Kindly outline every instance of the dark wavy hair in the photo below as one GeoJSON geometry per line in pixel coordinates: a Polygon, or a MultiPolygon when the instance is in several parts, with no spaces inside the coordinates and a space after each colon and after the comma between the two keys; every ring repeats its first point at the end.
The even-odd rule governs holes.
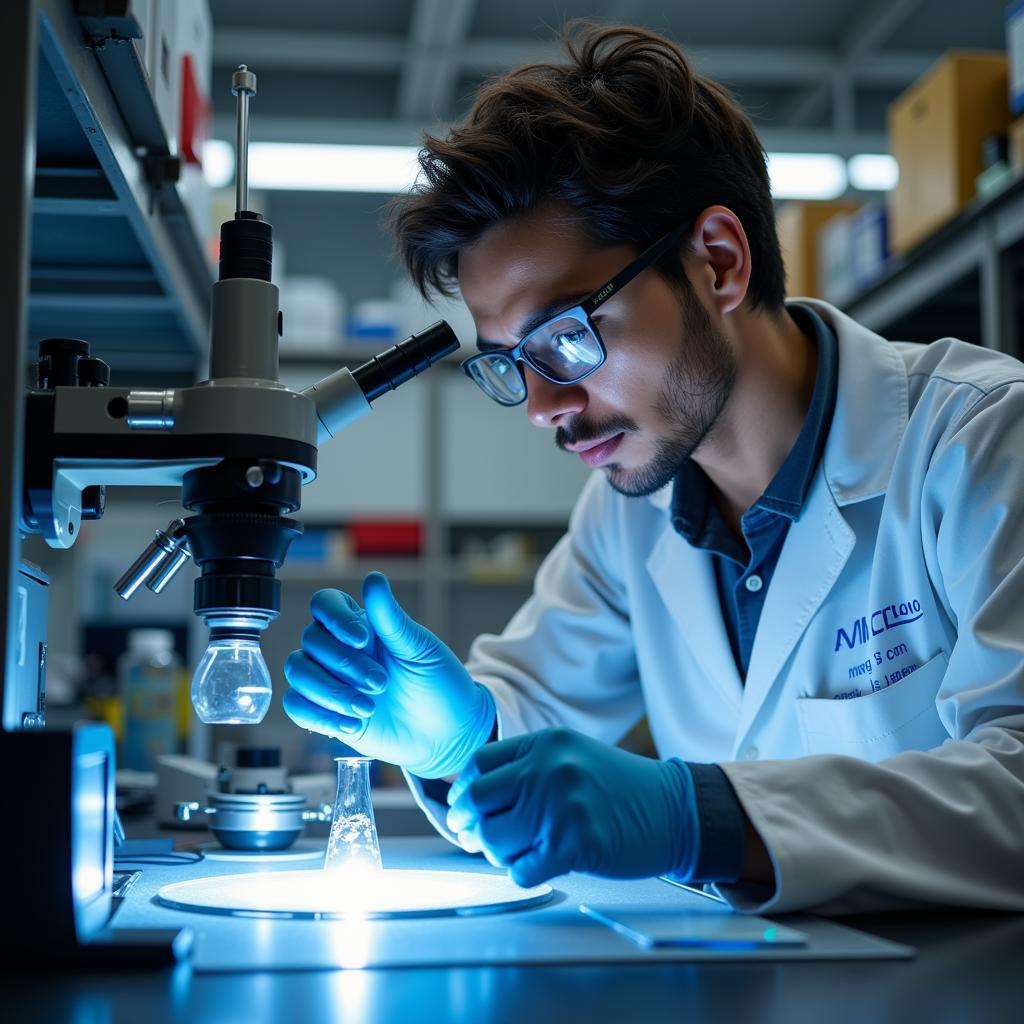
{"type": "MultiPolygon", "coordinates": [[[[475,243],[487,229],[531,210],[544,201],[557,200],[573,208],[595,244],[646,246],[673,226],[687,223],[710,205],[728,206],[741,220],[751,248],[750,304],[773,313],[783,308],[785,273],[777,236],[764,150],[748,117],[724,87],[696,73],[675,43],[640,28],[569,22],[561,36],[569,58],[568,63],[527,65],[490,80],[479,89],[466,120],[443,139],[425,135],[419,157],[422,171],[414,188],[391,202],[388,220],[402,261],[422,295],[456,293],[459,251],[475,243]]],[[[687,282],[677,253],[670,253],[656,268],[671,282],[684,288],[687,282]]]]}

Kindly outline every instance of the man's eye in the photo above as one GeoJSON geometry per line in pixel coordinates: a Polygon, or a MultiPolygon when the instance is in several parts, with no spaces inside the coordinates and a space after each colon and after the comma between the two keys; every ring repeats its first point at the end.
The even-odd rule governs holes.
{"type": "Polygon", "coordinates": [[[580,346],[584,343],[586,336],[586,331],[582,329],[558,333],[553,339],[554,347],[560,357],[570,362],[580,362],[585,358],[581,351],[580,346]]]}

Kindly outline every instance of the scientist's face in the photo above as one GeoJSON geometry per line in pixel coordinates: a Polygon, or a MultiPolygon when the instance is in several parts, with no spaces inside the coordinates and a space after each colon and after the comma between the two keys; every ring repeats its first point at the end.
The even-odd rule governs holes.
{"type": "MultiPolygon", "coordinates": [[[[578,384],[556,385],[521,363],[528,389],[527,412],[534,425],[554,429],[557,447],[606,472],[612,486],[623,495],[642,496],[653,492],[673,480],[683,462],[708,438],[729,396],[736,374],[736,356],[728,338],[718,331],[692,287],[682,291],[649,267],[593,313],[592,320],[607,350],[606,361],[578,384]]],[[[566,309],[594,292],[639,255],[631,246],[596,247],[566,208],[552,204],[488,230],[475,245],[459,253],[459,283],[481,341],[512,347],[522,338],[522,325],[553,303],[566,309]]]]}

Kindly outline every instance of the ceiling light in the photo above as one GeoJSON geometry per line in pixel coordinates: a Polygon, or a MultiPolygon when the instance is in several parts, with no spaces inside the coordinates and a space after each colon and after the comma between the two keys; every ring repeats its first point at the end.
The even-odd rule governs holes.
{"type": "Polygon", "coordinates": [[[809,199],[826,200],[838,198],[846,191],[847,185],[846,163],[839,155],[822,153],[768,153],[768,166],[772,195],[776,199],[809,199]]]}
{"type": "MultiPolygon", "coordinates": [[[[416,146],[354,145],[254,142],[249,145],[249,188],[303,191],[347,191],[373,193],[396,193],[410,188],[419,173],[416,146]]],[[[847,187],[847,163],[836,154],[790,153],[768,153],[768,165],[773,197],[777,199],[833,199],[843,194],[847,187]]],[[[207,179],[213,187],[224,187],[233,180],[234,148],[229,142],[211,139],[204,148],[204,168],[207,179]]],[[[851,174],[855,163],[863,158],[850,160],[851,174]]]]}
{"type": "Polygon", "coordinates": [[[899,174],[898,164],[894,157],[887,154],[860,154],[851,158],[848,163],[849,182],[853,188],[865,191],[889,191],[897,185],[899,174]]]}
{"type": "MultiPolygon", "coordinates": [[[[249,145],[248,180],[249,188],[267,190],[319,191],[348,191],[368,193],[395,193],[410,189],[419,171],[418,147],[406,146],[254,142],[249,145]]],[[[227,142],[215,140],[204,148],[204,165],[208,163],[206,177],[214,187],[223,187],[233,180],[234,148],[227,142]]]]}
{"type": "Polygon", "coordinates": [[[319,191],[345,191],[377,193],[394,193],[410,189],[420,169],[417,160],[418,147],[402,146],[253,143],[250,147],[249,172],[249,187],[260,189],[285,189],[319,191]]]}
{"type": "Polygon", "coordinates": [[[234,175],[234,147],[229,143],[222,140],[212,139],[205,142],[202,153],[202,165],[204,176],[211,187],[216,188],[226,187],[232,182],[234,175]]]}

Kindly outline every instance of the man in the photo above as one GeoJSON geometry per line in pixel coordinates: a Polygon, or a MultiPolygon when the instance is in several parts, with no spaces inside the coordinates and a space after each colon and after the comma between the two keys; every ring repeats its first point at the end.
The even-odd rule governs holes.
{"type": "Polygon", "coordinates": [[[500,637],[479,637],[465,666],[396,604],[382,575],[368,576],[360,604],[335,590],[316,594],[302,649],[288,661],[285,709],[296,722],[403,767],[435,824],[529,885],[572,870],[625,878],[663,874],[709,884],[743,910],[862,909],[933,902],[1024,909],[1024,516],[1024,365],[950,338],[925,346],[884,341],[821,301],[784,302],[784,277],[762,149],[747,118],[720,87],[694,73],[674,44],[642,30],[577,26],[568,38],[568,63],[521,68],[483,87],[465,124],[425,144],[421,185],[397,202],[393,224],[408,269],[424,293],[458,287],[475,320],[481,352],[465,368],[486,394],[551,430],[559,447],[594,467],[565,535],[539,570],[534,593],[500,637]],[[661,761],[611,747],[646,710],[661,761]]]}

